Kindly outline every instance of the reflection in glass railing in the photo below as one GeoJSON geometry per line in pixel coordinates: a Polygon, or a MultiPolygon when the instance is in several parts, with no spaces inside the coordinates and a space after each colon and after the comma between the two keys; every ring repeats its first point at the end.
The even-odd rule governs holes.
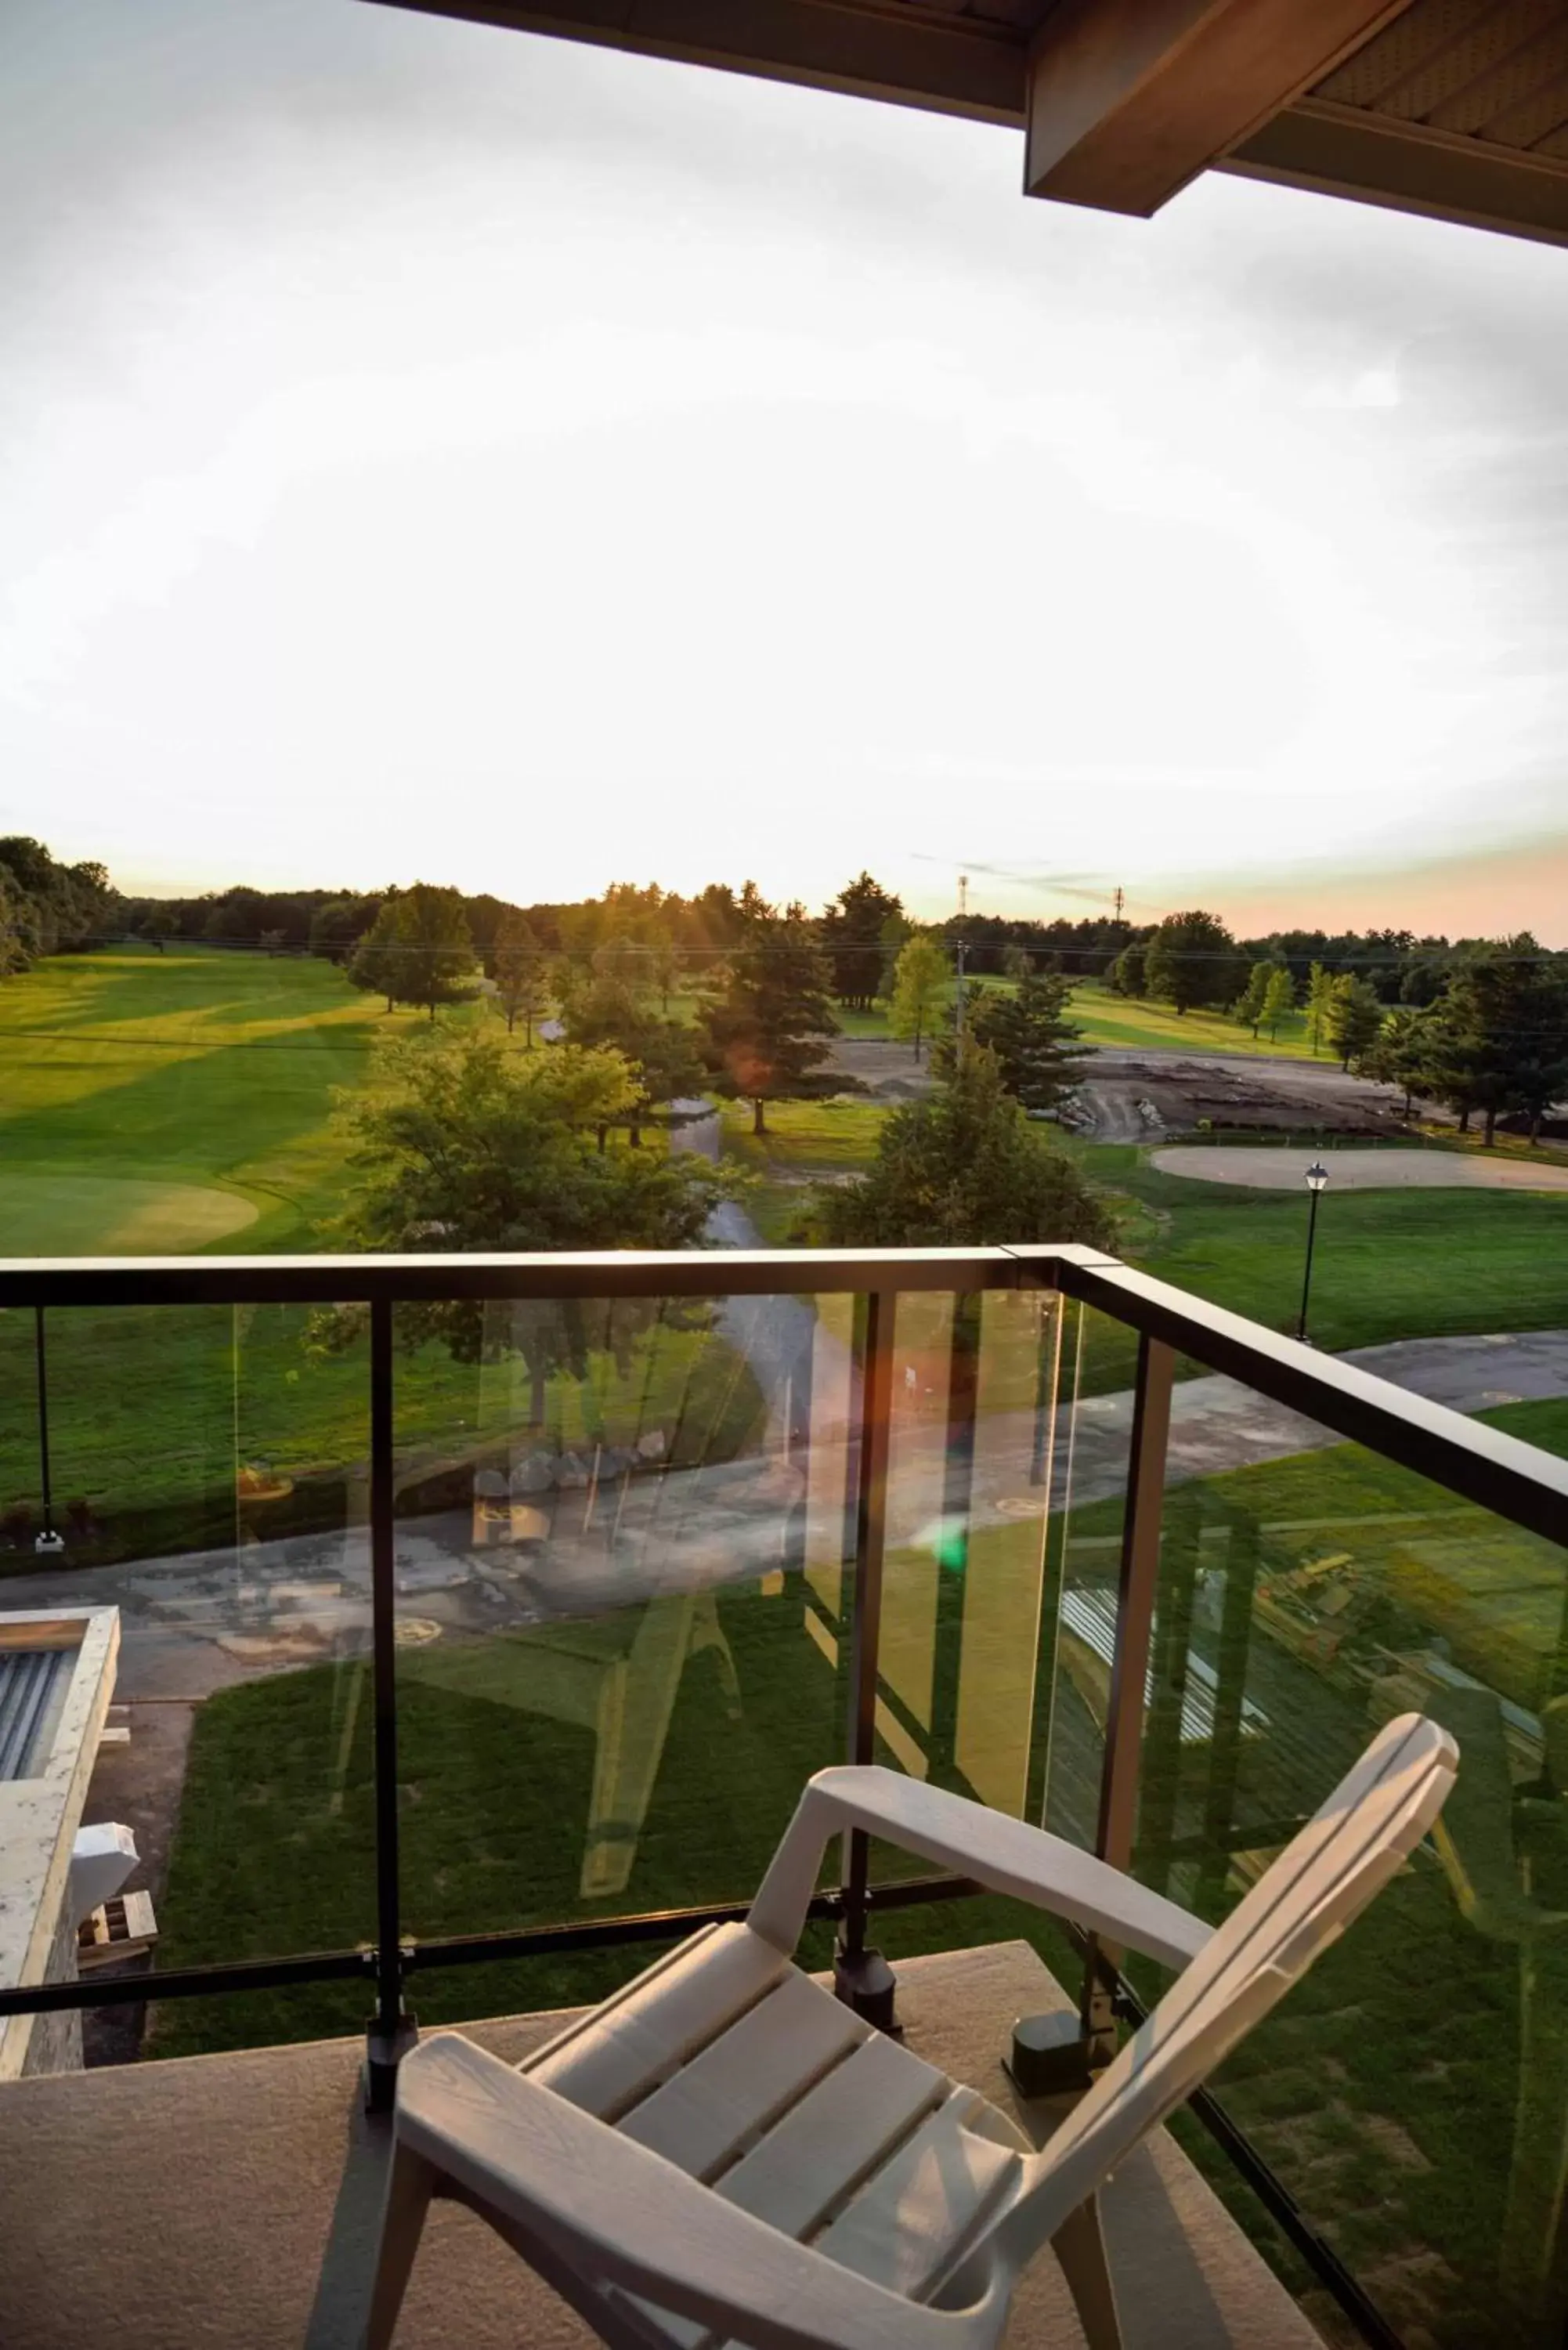
{"type": "MultiPolygon", "coordinates": [[[[767,1298],[485,1304],[470,1321],[408,1329],[416,1345],[454,1347],[467,1371],[446,1419],[398,1433],[398,1683],[403,1915],[407,1930],[430,1939],[746,1898],[810,1773],[842,1755],[853,1528],[847,1510],[857,1410],[851,1300],[767,1298]]],[[[431,1980],[420,2005],[477,1995],[431,1980]]]]}
{"type": "MultiPolygon", "coordinates": [[[[73,1798],[87,1822],[124,1831],[135,1860],[109,1893],[59,1926],[78,1929],[78,1966],[89,1981],[121,1969],[170,1970],[291,1957],[369,1939],[375,1921],[369,1654],[371,1636],[366,1346],[348,1328],[337,1351],[323,1352],[311,1307],[251,1305],[48,1309],[40,1395],[32,1313],[0,1315],[0,1481],[8,1539],[0,1550],[0,1636],[27,1615],[69,1620],[88,1609],[114,1621],[103,1703],[78,1721],[86,1766],[73,1798]],[[50,1506],[58,1544],[41,1544],[43,1405],[47,1403],[50,1506]]],[[[184,2054],[360,2027],[367,1994],[317,1988],[88,2012],[80,2030],[89,2062],[184,2054]]]]}
{"type": "Polygon", "coordinates": [[[1382,1721],[1414,1709],[1450,1728],[1461,1750],[1459,1779],[1433,1839],[1217,2082],[1218,2094],[1393,2322],[1449,2346],[1558,2340],[1568,2302],[1568,1554],[1366,1451],[1303,1423],[1284,1456],[1172,1485],[1167,1496],[1144,1737],[1137,1865],[1143,1879],[1214,1918],[1239,1898],[1382,1721]]]}

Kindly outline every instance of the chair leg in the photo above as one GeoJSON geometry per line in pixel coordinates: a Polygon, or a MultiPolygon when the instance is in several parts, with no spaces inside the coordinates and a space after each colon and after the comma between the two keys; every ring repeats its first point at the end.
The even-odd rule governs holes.
{"type": "Polygon", "coordinates": [[[1052,2241],[1071,2292],[1089,2350],[1123,2350],[1123,2341],[1104,2241],[1097,2196],[1091,2196],[1067,2218],[1052,2241]]]}
{"type": "Polygon", "coordinates": [[[398,2140],[395,2144],[384,2207],[370,2310],[362,2350],[389,2350],[437,2178],[429,2163],[398,2140]]]}

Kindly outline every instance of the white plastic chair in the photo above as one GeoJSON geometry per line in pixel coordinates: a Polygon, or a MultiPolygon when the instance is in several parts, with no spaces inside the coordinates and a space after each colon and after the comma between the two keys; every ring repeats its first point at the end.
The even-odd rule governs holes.
{"type": "Polygon", "coordinates": [[[1456,1773],[1455,1742],[1432,1722],[1409,1714],[1393,1721],[1218,1930],[1050,1834],[881,1768],[831,1768],[809,1782],[745,1923],[702,1930],[514,2070],[453,2033],[431,2037],[403,2060],[368,2350],[388,2350],[431,2196],[453,2196],[482,2215],[614,2350],[665,2350],[732,2342],[765,2350],[990,2350],[1003,2329],[1014,2280],[1044,2242],[1056,2248],[1092,2350],[1120,2343],[1096,2196],[1110,2171],[1231,2050],[1400,1866],[1436,1819],[1456,1773]],[[857,1827],[1183,1970],[1156,2009],[1038,2153],[1001,2112],[863,2022],[791,1963],[828,1839],[857,1827]]]}

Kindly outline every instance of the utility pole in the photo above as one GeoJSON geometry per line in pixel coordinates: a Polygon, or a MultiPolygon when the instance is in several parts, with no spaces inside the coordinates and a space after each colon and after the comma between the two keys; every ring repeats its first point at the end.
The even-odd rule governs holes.
{"type": "Polygon", "coordinates": [[[1125,899],[1125,892],[1119,885],[1114,891],[1114,919],[1118,924],[1122,920],[1125,899]]]}
{"type": "Polygon", "coordinates": [[[962,928],[967,922],[969,876],[961,873],[959,879],[959,916],[961,930],[956,945],[957,983],[955,995],[955,1037],[961,1042],[965,1025],[965,963],[967,941],[962,928]]]}

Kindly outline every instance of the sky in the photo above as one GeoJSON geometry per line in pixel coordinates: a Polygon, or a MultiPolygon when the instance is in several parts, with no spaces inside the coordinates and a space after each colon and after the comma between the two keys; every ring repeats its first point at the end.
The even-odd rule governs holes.
{"type": "Polygon", "coordinates": [[[1568,937],[1568,252],[1210,174],[1148,224],[1023,199],[1020,140],[996,129],[343,0],[5,0],[0,50],[0,821],[141,889],[449,882],[527,902],[593,894],[616,879],[691,890],[717,877],[818,905],[865,864],[922,914],[950,910],[962,869],[979,907],[1040,915],[1214,905],[1240,928],[1338,921],[1568,937]]]}

